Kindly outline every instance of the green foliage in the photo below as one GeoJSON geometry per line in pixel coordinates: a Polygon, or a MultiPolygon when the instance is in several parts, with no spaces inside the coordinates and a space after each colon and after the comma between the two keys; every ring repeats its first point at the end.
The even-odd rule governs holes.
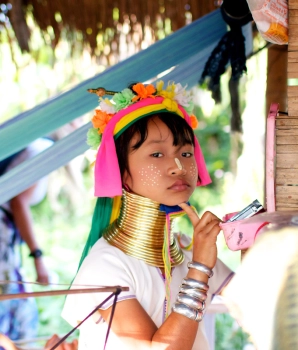
{"type": "MultiPolygon", "coordinates": [[[[222,180],[225,172],[229,171],[229,159],[231,146],[230,141],[230,134],[226,131],[229,130],[230,120],[229,116],[226,110],[218,110],[215,108],[211,116],[206,117],[200,107],[195,106],[194,113],[197,117],[199,121],[199,128],[196,132],[196,135],[199,141],[204,155],[208,170],[212,180],[212,183],[206,187],[200,187],[195,190],[190,200],[190,202],[197,210],[199,214],[206,210],[208,208],[222,204],[223,182],[222,180]]],[[[187,233],[192,234],[192,227],[190,222],[186,216],[185,216],[181,218],[180,217],[178,226],[179,230],[187,233]]]]}
{"type": "Polygon", "coordinates": [[[215,346],[216,350],[243,350],[246,345],[250,344],[249,337],[241,328],[233,318],[228,314],[217,314],[216,319],[216,342],[215,346]]]}
{"type": "MultiPolygon", "coordinates": [[[[58,201],[61,206],[59,211],[53,209],[52,199],[47,198],[36,206],[32,208],[32,212],[35,225],[35,229],[39,243],[44,253],[44,258],[49,271],[52,285],[48,286],[33,286],[33,291],[38,291],[62,289],[67,289],[75,275],[83,248],[89,232],[93,207],[94,203],[89,198],[86,190],[86,195],[82,203],[77,203],[75,207],[71,203],[69,198],[66,194],[58,196],[58,201]]],[[[65,296],[57,296],[36,298],[38,306],[40,323],[38,332],[40,336],[44,336],[54,334],[65,335],[72,327],[61,317],[61,313],[65,300],[65,296]]],[[[29,252],[25,244],[22,248],[22,253],[27,280],[35,281],[35,273],[32,260],[27,258],[29,252]]],[[[86,176],[91,177],[91,173],[88,171],[86,176]]]]}
{"type": "MultiPolygon", "coordinates": [[[[199,213],[207,207],[214,206],[221,204],[222,199],[223,185],[222,179],[225,172],[229,171],[229,158],[231,146],[230,143],[230,134],[228,133],[230,121],[227,111],[214,112],[211,116],[206,117],[198,106],[196,106],[194,112],[199,121],[199,128],[196,133],[201,146],[212,182],[208,187],[200,187],[196,189],[192,196],[190,201],[196,208],[199,213]]],[[[183,227],[188,227],[185,223],[183,227]]]]}
{"type": "Polygon", "coordinates": [[[218,113],[214,113],[209,117],[204,117],[202,110],[197,106],[195,112],[198,118],[199,122],[199,129],[196,133],[201,145],[203,153],[206,159],[208,169],[210,173],[213,180],[215,180],[214,172],[217,170],[229,171],[230,140],[230,135],[227,131],[229,128],[230,122],[230,118],[226,110],[221,111],[218,113]]]}

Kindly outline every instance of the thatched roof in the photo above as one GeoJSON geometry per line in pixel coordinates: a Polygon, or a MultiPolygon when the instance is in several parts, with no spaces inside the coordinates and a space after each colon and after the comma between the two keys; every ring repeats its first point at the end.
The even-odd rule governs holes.
{"type": "Polygon", "coordinates": [[[127,34],[131,41],[134,33],[143,36],[146,28],[150,28],[154,41],[170,31],[174,31],[184,26],[187,22],[192,21],[216,9],[215,1],[205,0],[83,0],[9,0],[12,7],[7,13],[21,50],[30,52],[30,31],[28,21],[28,15],[32,15],[36,24],[50,40],[53,47],[57,45],[60,37],[65,34],[70,41],[80,41],[90,45],[91,51],[97,55],[103,50],[104,44],[113,44],[117,46],[117,35],[125,23],[129,29],[127,34]]]}

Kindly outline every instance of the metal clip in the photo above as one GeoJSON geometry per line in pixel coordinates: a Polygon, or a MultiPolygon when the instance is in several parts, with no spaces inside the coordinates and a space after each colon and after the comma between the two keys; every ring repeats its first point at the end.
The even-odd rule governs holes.
{"type": "Polygon", "coordinates": [[[247,218],[248,218],[254,215],[263,209],[264,209],[263,207],[258,200],[254,200],[254,201],[242,210],[236,214],[228,220],[225,222],[232,222],[237,220],[241,220],[247,218]]]}

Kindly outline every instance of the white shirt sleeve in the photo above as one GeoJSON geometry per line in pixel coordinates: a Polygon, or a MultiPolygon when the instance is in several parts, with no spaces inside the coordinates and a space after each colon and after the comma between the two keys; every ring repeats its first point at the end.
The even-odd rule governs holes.
{"type": "MultiPolygon", "coordinates": [[[[71,289],[99,287],[102,286],[117,286],[128,287],[130,291],[122,291],[117,299],[118,302],[129,299],[136,298],[135,287],[135,280],[136,276],[133,276],[129,267],[126,263],[125,254],[118,249],[111,249],[111,246],[102,238],[95,244],[88,255],[83,262],[73,282],[71,289]]],[[[111,294],[111,292],[99,292],[101,293],[81,294],[69,295],[66,299],[62,315],[70,324],[74,326],[83,319],[96,307],[105,301],[111,294]]],[[[107,309],[113,304],[114,296],[100,307],[100,309],[107,309]]],[[[96,318],[100,317],[98,313],[96,318]]]]}

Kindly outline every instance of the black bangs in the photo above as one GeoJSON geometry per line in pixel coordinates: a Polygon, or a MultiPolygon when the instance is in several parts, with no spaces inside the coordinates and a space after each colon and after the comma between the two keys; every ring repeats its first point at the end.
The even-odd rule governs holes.
{"type": "Polygon", "coordinates": [[[194,145],[194,134],[192,128],[188,125],[184,119],[179,116],[175,114],[169,113],[160,113],[160,114],[149,116],[141,119],[131,126],[131,129],[129,133],[132,137],[136,133],[138,133],[140,137],[137,143],[131,146],[133,149],[137,149],[143,144],[147,137],[148,131],[147,129],[148,121],[154,117],[159,118],[170,130],[173,136],[173,146],[182,146],[186,144],[194,145]]]}
{"type": "Polygon", "coordinates": [[[142,118],[134,123],[119,136],[115,141],[117,155],[121,174],[122,178],[126,170],[129,174],[128,162],[128,158],[130,142],[134,135],[138,133],[139,138],[135,145],[131,145],[132,149],[136,150],[142,145],[147,138],[148,134],[148,121],[155,117],[157,117],[168,127],[171,132],[173,136],[173,146],[183,146],[186,144],[190,144],[194,146],[194,133],[192,129],[183,118],[175,114],[171,113],[159,113],[161,114],[156,114],[142,118]]]}
{"type": "Polygon", "coordinates": [[[193,130],[187,123],[184,119],[179,116],[176,115],[171,113],[165,113],[158,115],[159,119],[163,121],[167,126],[170,130],[173,136],[173,145],[176,146],[183,146],[186,144],[190,144],[194,146],[194,134],[193,130]]]}

